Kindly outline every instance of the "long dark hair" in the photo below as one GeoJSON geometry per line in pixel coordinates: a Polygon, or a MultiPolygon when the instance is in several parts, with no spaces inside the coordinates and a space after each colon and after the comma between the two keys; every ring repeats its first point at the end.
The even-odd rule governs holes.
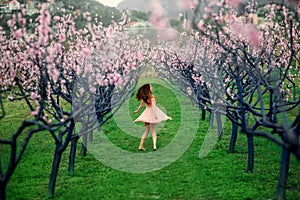
{"type": "Polygon", "coordinates": [[[139,88],[136,95],[136,99],[141,100],[142,100],[147,104],[151,104],[152,91],[151,93],[150,88],[150,84],[145,84],[139,88]]]}

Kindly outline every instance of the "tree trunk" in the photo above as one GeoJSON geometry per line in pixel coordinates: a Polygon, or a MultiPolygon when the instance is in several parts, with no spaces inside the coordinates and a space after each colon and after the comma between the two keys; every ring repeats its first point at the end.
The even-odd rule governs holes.
{"type": "Polygon", "coordinates": [[[290,159],[290,151],[283,147],[282,148],[281,156],[280,169],[280,173],[279,178],[276,195],[276,200],[283,200],[285,199],[285,195],[286,187],[288,176],[289,167],[290,159]]]}
{"type": "Polygon", "coordinates": [[[202,110],[202,116],[201,117],[203,122],[205,120],[206,116],[206,111],[203,107],[202,110]]]}
{"type": "Polygon", "coordinates": [[[90,131],[88,134],[88,142],[93,142],[93,131],[90,131]]]}
{"type": "Polygon", "coordinates": [[[81,156],[86,156],[87,150],[87,134],[84,134],[82,137],[82,145],[81,152],[81,156]]]}
{"type": "Polygon", "coordinates": [[[0,186],[0,200],[5,200],[6,198],[6,184],[5,183],[1,183],[0,186]]]}
{"type": "Polygon", "coordinates": [[[69,174],[74,174],[74,170],[75,162],[76,152],[77,144],[79,137],[75,137],[72,141],[71,139],[71,143],[70,154],[69,159],[68,170],[69,174]]]}
{"type": "Polygon", "coordinates": [[[48,194],[51,199],[54,195],[54,193],[56,181],[57,176],[60,163],[61,162],[62,152],[60,152],[58,151],[58,147],[57,145],[55,152],[52,168],[52,170],[50,176],[48,187],[48,194]]]}
{"type": "Polygon", "coordinates": [[[253,135],[248,133],[247,134],[248,150],[248,163],[247,172],[253,172],[254,164],[254,150],[253,135]]]}
{"type": "Polygon", "coordinates": [[[222,135],[222,131],[223,133],[222,128],[222,123],[221,114],[217,113],[216,112],[216,117],[218,132],[218,138],[221,139],[222,135]]]}
{"type": "Polygon", "coordinates": [[[229,153],[234,153],[235,149],[236,142],[237,138],[238,130],[238,125],[236,123],[232,122],[232,133],[230,142],[229,147],[229,153]]]}

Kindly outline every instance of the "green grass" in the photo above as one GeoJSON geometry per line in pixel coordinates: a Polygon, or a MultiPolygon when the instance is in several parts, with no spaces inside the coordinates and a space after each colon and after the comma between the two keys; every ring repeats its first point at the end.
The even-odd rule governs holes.
{"type": "MultiPolygon", "coordinates": [[[[246,173],[247,161],[247,144],[245,135],[239,134],[235,154],[228,154],[227,150],[230,138],[230,122],[226,122],[224,128],[224,134],[221,140],[217,142],[212,151],[203,159],[199,159],[199,150],[208,130],[208,120],[200,121],[198,131],[192,144],[182,156],[174,162],[159,170],[146,173],[129,173],[116,170],[101,163],[89,152],[86,157],[80,157],[80,147],[78,147],[74,175],[67,174],[69,148],[63,155],[56,186],[54,199],[146,199],[196,199],[211,200],[270,199],[274,198],[279,173],[280,153],[280,147],[263,138],[254,138],[255,146],[255,166],[253,173],[246,173]]],[[[7,200],[32,199],[47,199],[47,188],[52,162],[55,145],[49,133],[42,132],[34,135],[29,144],[24,156],[9,183],[7,189],[7,200]]],[[[181,115],[178,107],[179,103],[174,96],[173,92],[159,84],[153,84],[154,93],[159,106],[167,111],[168,115],[172,116],[173,120],[165,123],[158,133],[158,150],[164,147],[173,140],[180,125],[181,115]]],[[[113,118],[102,127],[103,131],[110,141],[120,148],[130,152],[145,154],[152,152],[152,140],[148,138],[145,145],[147,152],[138,152],[137,149],[140,138],[131,136],[120,129],[113,118]]],[[[0,122],[0,139],[9,138],[12,131],[16,129],[22,118],[29,116],[25,106],[19,102],[7,103],[9,111],[5,119],[0,122]]],[[[293,200],[300,199],[300,163],[292,156],[289,173],[288,188],[286,192],[286,197],[293,200]]],[[[130,113],[136,109],[139,104],[132,96],[129,102],[130,113]]],[[[4,164],[8,152],[7,147],[1,146],[1,159],[4,164]]],[[[130,115],[133,121],[137,116],[130,115]]],[[[142,131],[143,125],[139,124],[142,131]]]]}

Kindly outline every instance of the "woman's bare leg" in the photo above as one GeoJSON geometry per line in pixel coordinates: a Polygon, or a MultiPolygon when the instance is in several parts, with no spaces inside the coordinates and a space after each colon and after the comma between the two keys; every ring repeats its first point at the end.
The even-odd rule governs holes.
{"type": "Polygon", "coordinates": [[[150,129],[150,124],[146,124],[145,127],[145,131],[141,139],[139,147],[139,150],[145,150],[143,145],[144,145],[145,140],[147,137],[149,133],[150,129]]]}
{"type": "Polygon", "coordinates": [[[157,137],[156,130],[156,124],[151,124],[152,137],[153,143],[153,148],[155,152],[156,150],[157,137]]]}

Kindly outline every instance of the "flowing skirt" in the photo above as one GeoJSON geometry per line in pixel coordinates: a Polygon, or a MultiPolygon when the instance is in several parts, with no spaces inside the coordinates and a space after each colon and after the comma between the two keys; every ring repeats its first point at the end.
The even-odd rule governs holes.
{"type": "Polygon", "coordinates": [[[159,123],[166,120],[172,120],[172,118],[168,116],[161,110],[155,105],[151,105],[153,106],[147,106],[145,110],[143,112],[134,122],[142,122],[154,124],[159,123]]]}

